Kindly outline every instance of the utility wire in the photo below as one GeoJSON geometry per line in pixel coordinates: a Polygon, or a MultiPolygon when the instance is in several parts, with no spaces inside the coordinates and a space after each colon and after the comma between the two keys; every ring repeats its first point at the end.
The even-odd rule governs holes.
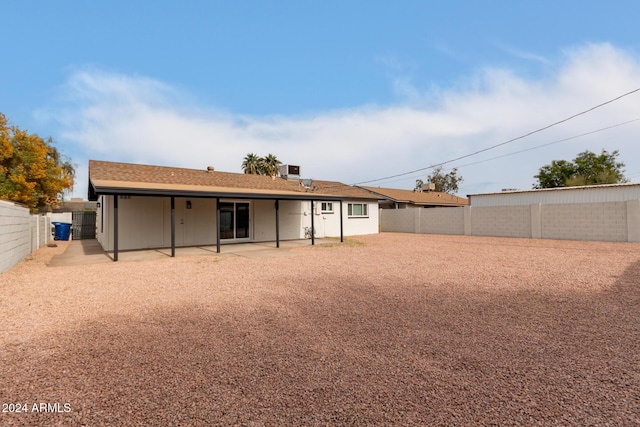
{"type": "Polygon", "coordinates": [[[455,168],[460,168],[477,164],[514,155],[548,146],[551,145],[575,139],[607,130],[621,126],[638,121],[640,121],[640,117],[634,119],[613,125],[595,130],[565,138],[551,142],[514,152],[490,158],[458,166],[455,168]]]}
{"type": "MultiPolygon", "coordinates": [[[[464,167],[486,162],[526,152],[545,147],[551,145],[575,139],[607,130],[635,122],[640,121],[640,117],[620,123],[580,134],[543,144],[517,151],[498,156],[485,159],[474,162],[461,165],[454,167],[457,169],[464,167]]],[[[403,178],[403,179],[391,181],[389,182],[396,182],[407,178],[403,178]]]]}
{"type": "Polygon", "coordinates": [[[476,155],[519,140],[566,122],[580,116],[630,95],[640,91],[640,87],[614,98],[571,116],[543,127],[506,141],[465,155],[459,157],[418,169],[407,172],[371,180],[358,182],[352,185],[358,185],[381,181],[411,174],[429,169],[476,155]]]}

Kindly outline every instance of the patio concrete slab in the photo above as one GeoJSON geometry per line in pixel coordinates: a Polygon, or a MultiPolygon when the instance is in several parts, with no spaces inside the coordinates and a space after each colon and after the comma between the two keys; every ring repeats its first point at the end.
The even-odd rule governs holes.
{"type": "MultiPolygon", "coordinates": [[[[221,245],[221,252],[217,254],[215,245],[211,246],[177,247],[175,251],[175,257],[190,256],[242,256],[248,258],[263,258],[289,256],[292,254],[291,249],[312,245],[309,239],[281,241],[279,249],[274,242],[259,242],[228,244],[221,245]]],[[[53,256],[48,266],[52,267],[76,265],[86,265],[113,262],[113,253],[104,251],[96,239],[73,241],[69,242],[67,248],[63,254],[53,256]]],[[[118,251],[118,262],[122,262],[171,257],[171,248],[126,251],[118,251]]],[[[334,243],[333,239],[316,239],[316,245],[334,243]]]]}

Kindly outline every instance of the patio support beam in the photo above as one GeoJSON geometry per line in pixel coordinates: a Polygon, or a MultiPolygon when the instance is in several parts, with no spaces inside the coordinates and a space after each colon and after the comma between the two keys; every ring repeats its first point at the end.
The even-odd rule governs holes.
{"type": "Polygon", "coordinates": [[[311,200],[311,239],[312,245],[315,245],[315,233],[314,218],[315,214],[314,209],[314,200],[311,200]]]}
{"type": "Polygon", "coordinates": [[[218,196],[216,199],[216,253],[220,253],[221,249],[220,236],[220,199],[218,196]]]}
{"type": "Polygon", "coordinates": [[[275,201],[275,209],[276,229],[276,248],[280,248],[279,226],[279,201],[277,198],[275,201]]]}
{"type": "Polygon", "coordinates": [[[114,195],[114,205],[113,203],[114,209],[114,249],[113,260],[114,262],[118,261],[118,194],[114,195]]]}
{"type": "Polygon", "coordinates": [[[175,257],[175,197],[171,195],[170,199],[171,203],[171,257],[175,257]]]}
{"type": "Polygon", "coordinates": [[[343,202],[344,201],[340,200],[340,241],[341,243],[344,242],[343,233],[343,202]]]}

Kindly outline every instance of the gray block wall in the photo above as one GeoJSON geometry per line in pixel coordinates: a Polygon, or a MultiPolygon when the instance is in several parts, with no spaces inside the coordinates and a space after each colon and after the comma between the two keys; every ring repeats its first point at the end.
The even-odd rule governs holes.
{"type": "Polygon", "coordinates": [[[417,232],[425,234],[446,234],[459,235],[464,234],[464,208],[439,208],[417,209],[420,213],[420,224],[417,232]]]}
{"type": "Polygon", "coordinates": [[[30,215],[28,208],[4,200],[0,200],[0,273],[5,272],[23,259],[31,253],[44,245],[51,239],[51,213],[47,216],[37,215],[30,215]]]}
{"type": "Polygon", "coordinates": [[[31,246],[30,217],[28,208],[16,205],[12,203],[0,200],[0,273],[6,271],[25,257],[31,253],[31,246]]]}
{"type": "Polygon", "coordinates": [[[529,206],[497,206],[495,207],[471,207],[471,234],[479,236],[494,236],[513,237],[528,238],[532,237],[531,228],[531,210],[529,206]]]}
{"type": "Polygon", "coordinates": [[[626,202],[608,202],[606,203],[590,203],[545,205],[541,212],[541,238],[552,239],[585,240],[623,242],[628,241],[627,233],[626,202]]]}
{"type": "Polygon", "coordinates": [[[640,242],[640,199],[620,202],[521,205],[513,206],[439,208],[385,209],[380,209],[380,223],[382,232],[401,232],[431,234],[448,234],[506,237],[625,242],[640,242]]]}

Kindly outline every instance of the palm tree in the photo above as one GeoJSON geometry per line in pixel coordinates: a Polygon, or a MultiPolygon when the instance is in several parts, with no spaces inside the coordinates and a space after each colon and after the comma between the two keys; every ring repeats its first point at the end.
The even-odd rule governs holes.
{"type": "Polygon", "coordinates": [[[261,165],[264,160],[262,158],[253,153],[248,153],[245,157],[241,166],[245,174],[261,174],[261,165]]]}
{"type": "Polygon", "coordinates": [[[266,157],[262,159],[263,167],[263,173],[268,176],[275,177],[279,175],[279,169],[281,162],[277,159],[275,155],[269,153],[266,157]]]}

